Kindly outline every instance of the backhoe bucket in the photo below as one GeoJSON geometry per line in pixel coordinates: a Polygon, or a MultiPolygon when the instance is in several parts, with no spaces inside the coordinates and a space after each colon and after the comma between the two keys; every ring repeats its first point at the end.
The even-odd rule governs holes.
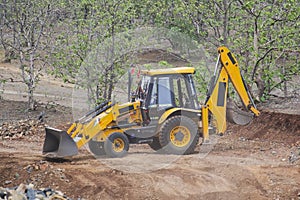
{"type": "Polygon", "coordinates": [[[64,157],[71,156],[78,154],[78,149],[76,144],[72,138],[68,135],[66,131],[62,131],[54,128],[47,127],[45,128],[46,132],[46,135],[43,147],[43,154],[50,157],[56,157],[60,158],[64,157]]]}
{"type": "Polygon", "coordinates": [[[240,125],[245,125],[249,124],[252,120],[253,118],[253,114],[250,113],[242,110],[239,108],[233,100],[229,99],[227,103],[226,117],[229,122],[240,125]]]}

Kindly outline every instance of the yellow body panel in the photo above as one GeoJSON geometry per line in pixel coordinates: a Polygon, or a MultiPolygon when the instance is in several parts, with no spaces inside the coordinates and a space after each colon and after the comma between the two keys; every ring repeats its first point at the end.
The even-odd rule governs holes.
{"type": "Polygon", "coordinates": [[[190,109],[182,108],[172,108],[168,110],[162,114],[158,122],[158,124],[162,124],[171,114],[177,111],[183,111],[190,112],[199,113],[200,115],[201,111],[199,110],[190,109]]]}
{"type": "Polygon", "coordinates": [[[158,124],[162,124],[171,114],[182,109],[178,108],[173,108],[171,109],[170,109],[163,113],[158,122],[158,124]]]}
{"type": "MultiPolygon", "coordinates": [[[[140,102],[132,102],[134,103],[129,102],[124,104],[119,105],[117,104],[106,110],[95,117],[89,122],[84,124],[80,123],[73,123],[71,127],[70,127],[67,132],[74,140],[78,135],[80,138],[76,143],[77,147],[79,148],[86,144],[89,140],[96,136],[98,141],[104,141],[111,133],[116,132],[124,132],[119,129],[113,129],[109,127],[117,125],[117,121],[121,119],[122,117],[130,123],[134,123],[139,124],[142,120],[139,109],[140,105],[140,102]],[[119,111],[124,109],[124,112],[120,113],[119,111]],[[133,108],[130,111],[129,107],[133,108]]],[[[135,124],[132,125],[135,126],[135,124]]]]}
{"type": "Polygon", "coordinates": [[[113,111],[113,108],[111,108],[105,112],[100,114],[87,124],[82,126],[81,130],[79,131],[82,135],[81,139],[80,140],[76,142],[78,147],[79,148],[88,142],[88,140],[92,138],[98,134],[99,132],[103,130],[110,125],[114,121],[115,117],[112,111],[113,111]],[[88,138],[85,137],[88,136],[88,138]]]}
{"type": "Polygon", "coordinates": [[[216,125],[219,132],[220,133],[224,133],[226,129],[226,104],[228,85],[228,75],[225,70],[225,68],[222,68],[220,74],[219,78],[218,78],[216,86],[211,95],[209,99],[206,104],[207,107],[211,112],[214,116],[216,120],[216,125]],[[217,103],[220,94],[219,91],[220,87],[218,87],[219,83],[223,83],[227,85],[226,86],[224,93],[225,93],[224,98],[224,103],[222,106],[218,106],[218,101],[217,103]]]}
{"type": "Polygon", "coordinates": [[[202,106],[202,128],[203,140],[205,141],[209,140],[209,122],[208,118],[209,120],[208,107],[206,106],[202,106]]]}
{"type": "Polygon", "coordinates": [[[172,68],[160,69],[144,70],[141,71],[141,74],[146,75],[152,76],[157,75],[175,74],[194,74],[195,72],[195,68],[191,67],[180,67],[176,68],[172,68]]]}
{"type": "Polygon", "coordinates": [[[95,139],[100,142],[104,142],[107,138],[108,137],[110,136],[108,135],[112,135],[111,134],[116,132],[123,133],[123,130],[119,129],[105,129],[105,130],[100,132],[100,133],[95,136],[95,139]]]}

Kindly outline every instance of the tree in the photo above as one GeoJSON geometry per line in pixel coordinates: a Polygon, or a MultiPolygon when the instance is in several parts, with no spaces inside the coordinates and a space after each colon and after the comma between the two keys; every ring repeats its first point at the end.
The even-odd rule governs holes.
{"type": "Polygon", "coordinates": [[[297,28],[299,25],[299,19],[300,11],[298,2],[293,0],[283,1],[284,0],[274,1],[260,2],[252,0],[235,1],[229,0],[219,0],[200,2],[196,1],[184,1],[186,9],[184,9],[188,14],[184,21],[192,21],[195,27],[189,26],[194,30],[198,30],[194,34],[198,36],[198,41],[205,45],[210,54],[214,52],[216,46],[224,45],[229,46],[232,51],[236,53],[242,69],[248,82],[255,82],[258,89],[258,98],[265,99],[273,90],[278,89],[284,90],[286,96],[289,80],[299,73],[299,65],[297,58],[299,55],[299,36],[297,28]]]}
{"type": "MultiPolygon", "coordinates": [[[[115,35],[122,32],[126,32],[129,28],[133,28],[135,24],[133,20],[137,18],[135,12],[133,3],[130,0],[125,2],[121,0],[111,1],[102,0],[100,1],[83,1],[70,6],[67,10],[71,8],[69,17],[60,23],[64,30],[57,37],[57,44],[53,53],[55,58],[53,62],[55,75],[63,76],[65,80],[74,82],[79,69],[84,66],[87,67],[91,67],[91,64],[84,63],[88,57],[95,53],[95,50],[99,49],[99,44],[105,44],[105,46],[99,50],[102,54],[102,50],[105,49],[105,53],[101,55],[104,62],[99,63],[95,63],[95,65],[100,65],[103,69],[104,76],[99,77],[101,86],[98,86],[98,91],[95,92],[90,85],[85,84],[89,93],[91,102],[96,96],[106,99],[111,99],[111,97],[113,86],[122,65],[120,58],[124,60],[127,56],[116,53],[120,47],[115,40],[115,35]],[[109,41],[109,43],[102,42],[104,41],[109,41]],[[68,25],[66,27],[66,21],[68,25]]],[[[96,78],[86,68],[86,76],[88,77],[93,76],[90,80],[94,80],[96,78]]],[[[90,58],[88,62],[92,62],[90,58]]]]}
{"type": "MultiPolygon", "coordinates": [[[[299,53],[299,35],[298,31],[300,12],[299,7],[299,3],[293,0],[286,1],[280,0],[280,1],[256,3],[253,1],[239,1],[242,9],[247,12],[248,15],[244,14],[246,20],[250,22],[249,26],[251,34],[247,37],[252,43],[252,51],[249,53],[252,54],[252,65],[251,80],[255,81],[259,90],[259,98],[264,98],[269,95],[276,88],[281,88],[282,85],[286,85],[287,83],[294,75],[299,74],[296,69],[300,66],[295,62],[299,53]]],[[[285,86],[284,92],[287,96],[287,90],[285,86]]]]}
{"type": "MultiPolygon", "coordinates": [[[[101,66],[104,74],[85,74],[92,79],[97,79],[98,85],[88,84],[84,86],[88,89],[91,102],[98,98],[111,99],[112,91],[118,78],[124,71],[124,66],[132,64],[132,59],[137,51],[135,47],[140,43],[130,36],[130,31],[142,26],[150,26],[158,29],[159,33],[155,37],[171,45],[170,50],[175,51],[185,59],[195,58],[200,43],[204,48],[204,52],[215,55],[217,46],[226,45],[237,55],[241,67],[245,73],[247,81],[256,82],[259,90],[259,98],[265,98],[276,89],[284,90],[284,95],[288,95],[288,87],[293,76],[299,74],[299,36],[298,29],[299,25],[300,7],[298,2],[294,0],[282,0],[261,2],[254,0],[215,0],[211,1],[185,0],[164,1],[156,0],[127,1],[119,0],[94,0],[74,1],[62,0],[56,1],[48,0],[41,2],[36,1],[1,0],[0,8],[0,41],[8,59],[14,56],[19,59],[23,79],[27,86],[30,105],[33,109],[33,91],[39,79],[39,72],[47,60],[52,64],[49,71],[53,75],[63,78],[63,80],[75,83],[77,75],[84,66],[93,67],[91,63],[101,66]],[[97,49],[101,52],[101,63],[96,63],[87,58],[97,49]],[[121,46],[116,36],[120,37],[120,32],[124,39],[121,46]],[[100,50],[98,44],[104,45],[100,50]],[[171,30],[159,32],[164,29],[171,30]]],[[[207,75],[199,75],[199,82],[205,82],[207,75]]],[[[211,60],[201,63],[198,67],[202,69],[211,60]]],[[[205,71],[213,71],[207,67],[205,71]]]]}
{"type": "Polygon", "coordinates": [[[1,37],[2,46],[6,48],[10,48],[18,58],[22,78],[27,87],[28,99],[28,107],[31,111],[35,109],[34,90],[39,80],[39,76],[42,69],[45,65],[44,59],[41,51],[47,47],[44,38],[47,37],[51,29],[52,19],[52,1],[19,1],[7,2],[4,0],[2,6],[5,7],[6,12],[2,14],[3,25],[1,37]],[[9,13],[6,11],[12,11],[9,13]]]}

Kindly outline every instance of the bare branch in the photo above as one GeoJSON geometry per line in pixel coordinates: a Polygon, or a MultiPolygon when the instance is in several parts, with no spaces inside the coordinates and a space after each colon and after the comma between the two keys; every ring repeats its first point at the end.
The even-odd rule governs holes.
{"type": "Polygon", "coordinates": [[[256,73],[258,66],[260,62],[261,61],[272,51],[275,49],[273,47],[271,48],[267,51],[266,51],[264,55],[257,60],[253,70],[251,80],[254,80],[254,77],[256,73]]]}

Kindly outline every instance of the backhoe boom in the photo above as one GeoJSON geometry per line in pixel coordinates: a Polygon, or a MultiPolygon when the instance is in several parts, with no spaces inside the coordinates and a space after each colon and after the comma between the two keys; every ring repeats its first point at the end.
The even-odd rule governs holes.
{"type": "Polygon", "coordinates": [[[227,98],[228,84],[229,80],[230,80],[239,96],[245,107],[249,110],[257,117],[260,113],[257,109],[245,83],[240,71],[239,65],[234,56],[225,46],[218,48],[219,57],[217,62],[221,62],[221,67],[216,82],[215,80],[211,81],[212,85],[210,87],[205,104],[202,108],[202,114],[203,134],[204,140],[209,140],[208,129],[208,111],[210,111],[214,117],[216,121],[216,126],[219,133],[222,134],[226,131],[226,118],[227,98]]]}

